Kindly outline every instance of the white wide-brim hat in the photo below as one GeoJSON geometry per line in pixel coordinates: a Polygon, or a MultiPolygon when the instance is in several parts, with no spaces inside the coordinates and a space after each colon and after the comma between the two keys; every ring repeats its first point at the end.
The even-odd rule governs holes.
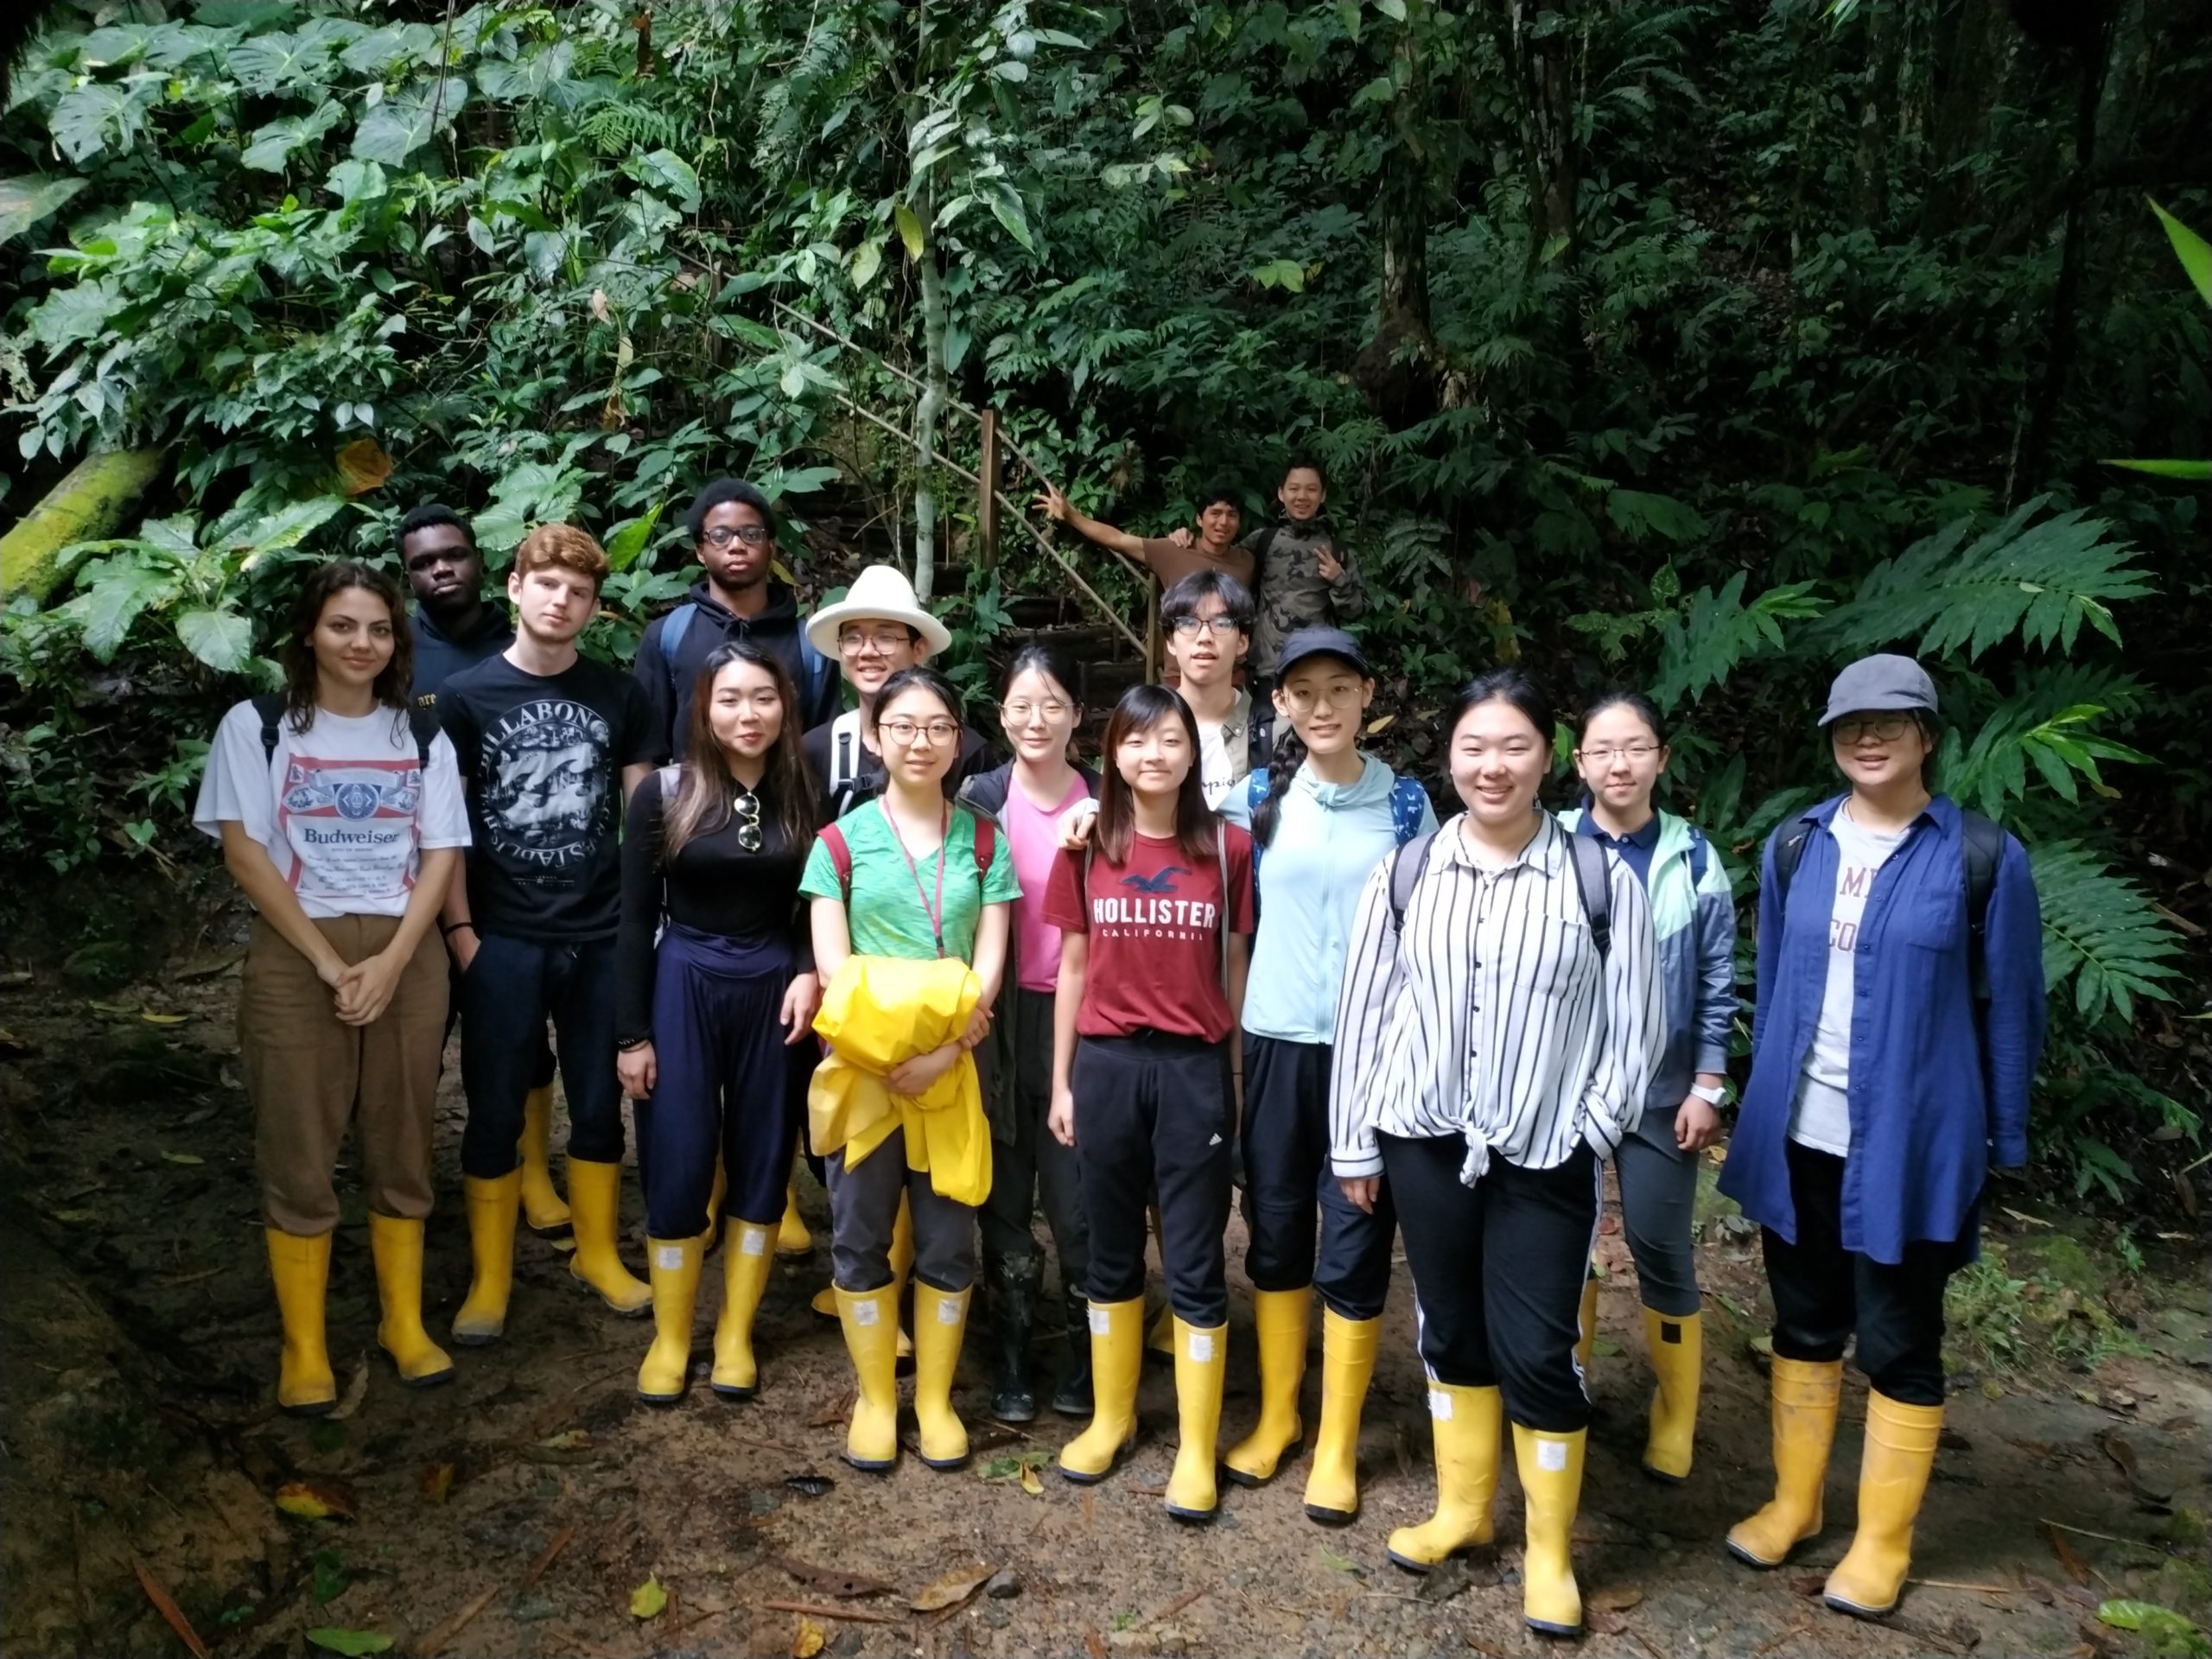
{"type": "Polygon", "coordinates": [[[888,620],[908,626],[921,635],[931,656],[947,650],[951,638],[949,629],[923,608],[907,576],[894,566],[878,564],[865,567],[840,601],[817,610],[806,622],[807,639],[822,655],[835,658],[839,653],[838,635],[846,623],[866,620],[888,620]]]}

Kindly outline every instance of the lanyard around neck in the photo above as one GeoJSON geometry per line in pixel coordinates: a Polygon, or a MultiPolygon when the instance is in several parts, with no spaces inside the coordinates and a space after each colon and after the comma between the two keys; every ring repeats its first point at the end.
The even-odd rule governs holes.
{"type": "Polygon", "coordinates": [[[907,849],[886,799],[879,798],[877,804],[908,868],[918,896],[931,925],[938,957],[941,958],[946,955],[942,928],[944,872],[949,840],[950,805],[944,805],[935,881],[936,893],[934,903],[920,879],[917,860],[907,849]]]}

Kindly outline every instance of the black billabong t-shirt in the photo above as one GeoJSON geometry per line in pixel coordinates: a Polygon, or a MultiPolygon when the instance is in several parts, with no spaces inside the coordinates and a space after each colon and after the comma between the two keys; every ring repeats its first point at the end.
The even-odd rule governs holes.
{"type": "Polygon", "coordinates": [[[536,940],[580,941],[613,938],[617,929],[620,896],[619,832],[623,811],[620,779],[623,768],[652,760],[655,741],[647,702],[634,679],[610,665],[582,658],[560,675],[539,676],[520,670],[501,655],[461,671],[447,681],[438,695],[441,726],[454,745],[468,799],[473,838],[467,870],[472,916],[480,932],[536,940]]]}

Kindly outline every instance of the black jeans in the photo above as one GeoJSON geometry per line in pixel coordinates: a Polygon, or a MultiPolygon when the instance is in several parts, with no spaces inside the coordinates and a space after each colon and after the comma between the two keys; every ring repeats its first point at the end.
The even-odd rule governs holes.
{"type": "Polygon", "coordinates": [[[1857,1363],[1877,1391],[1903,1405],[1940,1406],[1945,1400],[1942,1356],[1945,1286],[1950,1274],[1970,1257],[1978,1224],[1959,1242],[1910,1243],[1900,1264],[1884,1264],[1845,1249],[1841,1242],[1840,1201],[1845,1159],[1790,1141],[1786,1150],[1798,1236],[1794,1244],[1763,1229],[1764,1261],[1776,1309],[1772,1352],[1778,1357],[1817,1363],[1840,1360],[1849,1338],[1857,1336],[1857,1363]]]}
{"type": "Polygon", "coordinates": [[[546,942],[485,934],[460,986],[463,1005],[461,1072],[469,1109],[462,1141],[463,1173],[480,1179],[496,1179],[517,1168],[525,1096],[536,1084],[549,1014],[554,1027],[562,1082],[570,1118],[568,1154],[589,1162],[620,1162],[625,1139],[614,1061],[614,941],[546,942]]]}
{"type": "Polygon", "coordinates": [[[1247,1032],[1243,1039],[1247,1080],[1240,1142],[1245,1178],[1241,1203],[1249,1233],[1245,1269],[1256,1290],[1281,1293],[1315,1286],[1329,1306],[1348,1319],[1380,1318],[1387,1299],[1395,1217],[1387,1185],[1382,1186],[1371,1216],[1346,1200],[1329,1166],[1328,1098],[1332,1052],[1331,1046],[1262,1037],[1247,1032]]]}
{"type": "Polygon", "coordinates": [[[1546,1433],[1569,1433],[1586,1428],[1591,1410],[1574,1354],[1581,1290],[1597,1228],[1601,1188],[1599,1161],[1586,1142],[1551,1170],[1524,1169],[1494,1155],[1474,1188],[1459,1180],[1468,1147],[1462,1137],[1405,1138],[1378,1136],[1387,1179],[1395,1194],[1416,1294],[1420,1350],[1429,1376],[1452,1387],[1498,1386],[1510,1421],[1546,1433]]]}
{"type": "Polygon", "coordinates": [[[1172,1307],[1185,1322],[1204,1330],[1220,1326],[1228,1315],[1224,1236],[1229,1214],[1232,1087],[1228,1044],[1155,1033],[1080,1039],[1071,1077],[1084,1206],[1090,1230],[1090,1253],[1086,1288],[1093,1302],[1126,1302],[1143,1295],[1147,1205],[1157,1190],[1163,1264],[1172,1307]]]}
{"type": "Polygon", "coordinates": [[[987,1268],[998,1272],[1002,1264],[1025,1276],[1038,1261],[1033,1217],[1040,1201],[1057,1252],[1063,1288],[1079,1293],[1086,1281],[1090,1238],[1083,1205],[1078,1153],[1058,1141],[1046,1124],[1052,1096],[1054,994],[1015,988],[1001,1003],[1001,1017],[1014,1020],[1012,1052],[1016,1074],[1012,1082],[1015,1118],[1012,1140],[994,1139],[991,1188],[980,1217],[982,1253],[987,1268]]]}

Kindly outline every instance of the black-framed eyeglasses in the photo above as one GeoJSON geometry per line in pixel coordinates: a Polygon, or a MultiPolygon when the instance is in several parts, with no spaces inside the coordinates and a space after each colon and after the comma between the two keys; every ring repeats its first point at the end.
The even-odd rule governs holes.
{"type": "Polygon", "coordinates": [[[1911,715],[1899,712],[1847,716],[1834,722],[1830,728],[1834,741],[1847,746],[1856,745],[1871,736],[1876,741],[1888,743],[1899,741],[1914,724],[1911,715]]]}
{"type": "Polygon", "coordinates": [[[1208,618],[1186,616],[1177,619],[1173,625],[1173,632],[1179,636],[1194,638],[1204,631],[1210,631],[1218,638],[1224,639],[1244,631],[1243,626],[1234,618],[1226,614],[1217,614],[1208,618]]]}
{"type": "Polygon", "coordinates": [[[736,527],[715,526],[703,530],[700,535],[702,543],[718,547],[727,547],[734,539],[748,546],[766,545],[772,538],[770,531],[765,526],[758,524],[747,524],[736,527]]]}
{"type": "Polygon", "coordinates": [[[738,794],[733,808],[736,819],[736,839],[741,849],[749,854],[757,854],[761,850],[763,844],[760,800],[751,791],[738,794]]]}

